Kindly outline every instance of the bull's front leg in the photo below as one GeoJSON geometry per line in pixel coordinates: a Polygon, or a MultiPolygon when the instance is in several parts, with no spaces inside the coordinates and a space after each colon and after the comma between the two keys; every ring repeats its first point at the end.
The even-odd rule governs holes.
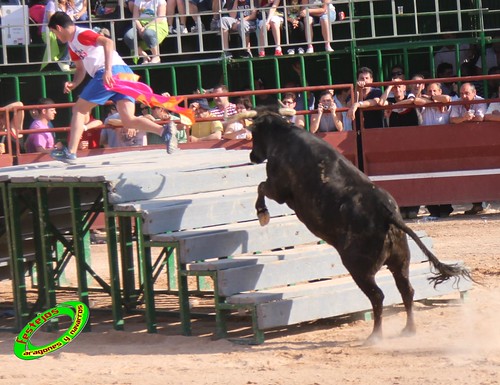
{"type": "Polygon", "coordinates": [[[266,182],[261,182],[258,187],[258,194],[255,206],[260,225],[264,226],[268,224],[270,220],[270,216],[267,208],[265,204],[265,199],[266,193],[265,195],[266,187],[266,182]]]}

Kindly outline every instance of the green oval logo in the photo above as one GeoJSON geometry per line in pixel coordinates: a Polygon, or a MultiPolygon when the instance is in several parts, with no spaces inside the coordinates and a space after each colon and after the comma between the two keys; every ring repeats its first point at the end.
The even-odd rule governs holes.
{"type": "Polygon", "coordinates": [[[14,354],[19,358],[25,360],[33,360],[60,349],[79,335],[88,321],[89,317],[89,309],[84,303],[77,301],[67,301],[38,315],[26,325],[16,338],[14,342],[14,354]],[[72,321],[71,326],[60,336],[55,341],[43,346],[35,346],[31,344],[30,340],[38,329],[50,320],[63,315],[69,316],[72,321]]]}

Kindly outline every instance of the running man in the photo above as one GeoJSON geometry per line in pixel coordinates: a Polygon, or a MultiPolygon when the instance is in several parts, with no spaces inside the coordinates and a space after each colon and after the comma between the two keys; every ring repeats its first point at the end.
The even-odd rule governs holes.
{"type": "Polygon", "coordinates": [[[77,158],[76,153],[79,141],[84,129],[85,117],[97,104],[102,105],[109,100],[115,102],[121,120],[125,128],[130,128],[155,133],[165,139],[168,154],[174,152],[177,147],[176,133],[171,131],[171,125],[161,126],[150,120],[135,116],[135,102],[133,98],[113,91],[107,90],[105,86],[112,87],[114,82],[113,75],[120,73],[133,73],[116,51],[112,40],[89,29],[77,27],[65,12],[56,12],[49,20],[48,26],[61,42],[68,43],[71,59],[76,64],[76,70],[72,81],[66,82],[64,86],[64,93],[69,93],[82,83],[87,72],[92,78],[81,93],[73,108],[71,124],[70,140],[67,148],[52,151],[51,155],[53,159],[69,162],[77,158]]]}

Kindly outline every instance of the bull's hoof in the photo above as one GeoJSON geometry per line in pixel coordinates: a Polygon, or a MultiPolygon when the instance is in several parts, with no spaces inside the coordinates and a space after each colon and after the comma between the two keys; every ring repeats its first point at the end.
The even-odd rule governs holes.
{"type": "Polygon", "coordinates": [[[401,332],[401,336],[404,337],[410,337],[416,335],[416,327],[414,326],[409,326],[407,325],[401,332]]]}
{"type": "Polygon", "coordinates": [[[266,209],[265,211],[258,213],[258,217],[260,225],[262,226],[266,226],[270,221],[270,216],[268,211],[266,209]]]}
{"type": "Polygon", "coordinates": [[[372,346],[376,345],[381,342],[383,338],[382,333],[378,332],[376,333],[372,333],[367,339],[364,343],[363,346],[372,346]]]}

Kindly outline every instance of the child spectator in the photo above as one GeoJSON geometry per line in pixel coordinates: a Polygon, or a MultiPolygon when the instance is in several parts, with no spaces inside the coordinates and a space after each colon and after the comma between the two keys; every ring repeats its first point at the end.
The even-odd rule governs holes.
{"type": "MultiPolygon", "coordinates": [[[[222,137],[223,128],[222,123],[218,120],[208,121],[198,122],[198,121],[191,126],[191,134],[188,138],[188,142],[195,142],[211,140],[220,140],[222,137]]],[[[210,108],[206,99],[200,99],[191,103],[190,107],[194,112],[196,118],[211,118],[215,117],[209,110],[210,108]]]]}
{"type": "Polygon", "coordinates": [[[305,42],[305,31],[304,18],[300,15],[301,9],[301,0],[292,0],[289,2],[287,2],[286,13],[286,18],[288,26],[288,30],[289,42],[295,45],[287,50],[287,54],[292,55],[296,53],[301,54],[305,52],[304,48],[300,46],[296,50],[295,46],[305,42]]]}

